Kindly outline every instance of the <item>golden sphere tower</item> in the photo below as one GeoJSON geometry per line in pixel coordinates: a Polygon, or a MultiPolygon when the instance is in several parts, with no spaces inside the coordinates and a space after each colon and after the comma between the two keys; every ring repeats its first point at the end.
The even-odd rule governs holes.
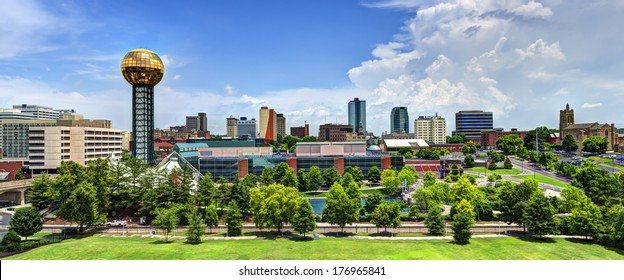
{"type": "Polygon", "coordinates": [[[140,48],[128,52],[121,62],[121,70],[124,77],[133,87],[133,130],[132,141],[133,139],[132,156],[142,160],[148,164],[153,164],[155,159],[154,154],[154,86],[160,82],[164,74],[164,66],[162,60],[153,52],[149,50],[140,48]]]}

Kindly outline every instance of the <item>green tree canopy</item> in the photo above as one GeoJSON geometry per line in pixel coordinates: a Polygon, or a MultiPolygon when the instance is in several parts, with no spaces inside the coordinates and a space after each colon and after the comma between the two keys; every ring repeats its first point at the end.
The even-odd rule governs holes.
{"type": "Polygon", "coordinates": [[[264,167],[264,169],[259,179],[260,183],[265,186],[271,185],[271,184],[275,183],[274,177],[275,173],[274,170],[268,167],[264,167]]]}
{"type": "Polygon", "coordinates": [[[367,180],[371,183],[379,183],[381,180],[381,173],[378,167],[376,166],[374,166],[369,169],[367,180]]]}
{"type": "Polygon", "coordinates": [[[528,227],[529,232],[538,234],[541,239],[544,234],[553,233],[556,227],[553,215],[555,211],[548,198],[546,198],[541,192],[533,194],[531,198],[525,205],[523,209],[523,216],[522,221],[528,227]]]}
{"type": "Polygon", "coordinates": [[[206,215],[205,222],[208,227],[209,227],[211,232],[213,227],[217,227],[218,225],[219,219],[217,211],[215,204],[210,204],[206,209],[206,215]]]}
{"type": "Polygon", "coordinates": [[[152,222],[152,224],[165,232],[166,241],[168,241],[168,236],[170,232],[178,226],[179,220],[175,209],[168,209],[160,208],[155,210],[156,217],[152,222]]]}
{"type": "Polygon", "coordinates": [[[311,166],[310,169],[309,173],[307,174],[308,178],[309,190],[311,191],[315,191],[325,184],[325,180],[318,166],[311,166]]]}
{"type": "Polygon", "coordinates": [[[347,224],[351,224],[357,220],[359,207],[356,206],[339,183],[334,183],[330,189],[326,197],[327,202],[322,214],[325,221],[329,222],[331,224],[339,225],[344,233],[344,226],[347,224]]]}
{"type": "Polygon", "coordinates": [[[437,179],[436,175],[432,172],[430,171],[426,171],[423,176],[423,182],[425,187],[431,186],[432,185],[436,183],[437,179]]]}
{"type": "Polygon", "coordinates": [[[310,189],[309,180],[307,175],[304,169],[300,169],[298,170],[297,181],[297,186],[299,191],[302,192],[309,191],[310,189]]]}
{"type": "Polygon", "coordinates": [[[353,179],[356,183],[361,184],[364,178],[364,176],[362,170],[360,170],[358,166],[346,166],[344,172],[343,176],[348,173],[352,175],[353,179]]]}
{"type": "Polygon", "coordinates": [[[398,176],[398,172],[392,169],[386,169],[381,173],[382,183],[383,187],[382,192],[387,195],[397,195],[401,190],[401,182],[398,176]]]}
{"type": "Polygon", "coordinates": [[[9,223],[9,230],[14,231],[21,236],[25,237],[26,239],[36,233],[42,230],[43,221],[39,213],[35,208],[31,207],[17,208],[15,212],[9,223]]]}
{"type": "Polygon", "coordinates": [[[515,154],[518,148],[523,145],[523,139],[522,139],[515,134],[511,134],[506,136],[498,138],[496,142],[496,147],[502,151],[504,155],[510,155],[515,154]]]}
{"type": "Polygon", "coordinates": [[[189,222],[186,233],[188,237],[188,242],[191,243],[196,244],[201,243],[201,238],[205,231],[205,229],[206,225],[202,222],[201,216],[197,213],[193,212],[189,214],[187,218],[189,222]]]}
{"type": "Polygon", "coordinates": [[[383,202],[377,206],[371,215],[371,223],[375,224],[377,228],[378,227],[384,227],[384,231],[387,232],[387,227],[397,228],[401,224],[400,217],[400,205],[397,203],[383,202]]]}
{"type": "Polygon", "coordinates": [[[372,214],[374,210],[383,200],[383,198],[381,194],[377,192],[374,192],[369,194],[365,200],[365,203],[364,208],[367,214],[372,214]]]}
{"type": "Polygon", "coordinates": [[[441,207],[434,207],[430,208],[426,217],[424,221],[424,225],[428,228],[429,234],[434,235],[443,235],[445,231],[445,225],[444,220],[442,216],[442,211],[441,207]]]}
{"type": "Polygon", "coordinates": [[[456,206],[456,212],[453,216],[453,221],[451,227],[454,233],[454,237],[455,241],[461,244],[465,244],[468,243],[471,236],[471,229],[474,225],[475,214],[473,208],[472,204],[467,200],[463,199],[456,206]]]}
{"type": "Polygon", "coordinates": [[[298,232],[305,235],[308,232],[313,232],[316,227],[315,215],[311,206],[308,200],[304,198],[299,198],[299,205],[296,213],[293,219],[293,229],[298,232]]]}
{"type": "Polygon", "coordinates": [[[464,159],[464,164],[468,167],[474,167],[475,163],[475,159],[473,155],[466,155],[464,159]]]}
{"type": "Polygon", "coordinates": [[[564,138],[562,142],[562,149],[567,152],[573,152],[578,151],[578,145],[576,141],[573,136],[574,135],[568,134],[564,137],[564,138]]]}
{"type": "Polygon", "coordinates": [[[63,202],[60,205],[56,215],[70,222],[75,222],[79,224],[79,231],[82,235],[85,226],[97,224],[105,220],[105,214],[99,212],[99,199],[98,201],[95,187],[90,182],[83,181],[76,186],[69,195],[69,197],[63,202]]]}
{"type": "Polygon", "coordinates": [[[228,209],[225,216],[225,221],[227,228],[227,236],[238,236],[242,235],[242,216],[241,212],[237,206],[235,202],[228,205],[228,209]]]}
{"type": "Polygon", "coordinates": [[[478,195],[478,189],[473,185],[471,183],[467,177],[462,176],[457,183],[452,186],[450,194],[451,199],[454,203],[458,203],[462,200],[467,200],[468,202],[472,202],[476,200],[478,195]]]}
{"type": "Polygon", "coordinates": [[[525,225],[523,221],[523,212],[526,205],[533,196],[537,194],[541,194],[537,181],[531,178],[527,178],[522,183],[518,184],[508,181],[503,181],[499,190],[499,195],[498,195],[501,214],[500,215],[501,219],[509,224],[514,223],[525,225]]]}
{"type": "Polygon", "coordinates": [[[326,186],[331,186],[335,183],[340,181],[341,177],[336,168],[332,166],[328,168],[323,171],[323,175],[324,181],[326,186]]]}
{"type": "Polygon", "coordinates": [[[32,183],[30,189],[27,193],[28,200],[35,209],[40,210],[45,208],[49,206],[53,199],[51,194],[53,182],[50,178],[50,176],[44,173],[34,179],[32,183]]]}
{"type": "Polygon", "coordinates": [[[589,198],[597,205],[605,205],[609,198],[614,197],[622,197],[624,194],[624,188],[618,177],[610,175],[608,171],[600,168],[597,165],[584,162],[582,166],[574,176],[571,185],[578,188],[582,189],[589,198]]]}
{"type": "Polygon", "coordinates": [[[251,189],[251,200],[250,202],[251,208],[254,214],[253,219],[257,227],[262,228],[266,227],[271,228],[275,228],[280,234],[284,224],[291,222],[297,209],[299,200],[297,189],[290,187],[286,187],[280,184],[275,184],[251,189]]]}
{"type": "Polygon", "coordinates": [[[608,148],[608,139],[605,137],[595,136],[591,136],[587,138],[582,142],[582,149],[584,152],[601,153],[605,153],[608,148]]]}

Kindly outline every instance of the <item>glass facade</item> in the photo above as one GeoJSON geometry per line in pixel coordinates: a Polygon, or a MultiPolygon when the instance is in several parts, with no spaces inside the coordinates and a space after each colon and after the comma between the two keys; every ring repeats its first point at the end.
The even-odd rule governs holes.
{"type": "Polygon", "coordinates": [[[409,116],[408,114],[407,107],[394,107],[391,112],[391,133],[409,133],[409,116]]]}
{"type": "Polygon", "coordinates": [[[455,133],[465,135],[467,140],[471,140],[476,143],[480,143],[481,139],[481,131],[487,129],[493,129],[493,116],[492,112],[476,111],[461,111],[456,114],[456,129],[455,133]]]}
{"type": "Polygon", "coordinates": [[[359,100],[359,98],[356,98],[348,103],[348,119],[349,125],[353,126],[354,131],[358,133],[366,134],[366,101],[362,100],[359,100]],[[360,122],[362,125],[362,131],[359,131],[359,126],[360,122]]]}

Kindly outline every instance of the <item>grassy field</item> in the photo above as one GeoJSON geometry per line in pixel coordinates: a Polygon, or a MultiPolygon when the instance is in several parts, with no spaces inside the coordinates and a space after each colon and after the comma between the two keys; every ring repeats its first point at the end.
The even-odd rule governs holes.
{"type": "Polygon", "coordinates": [[[317,259],[322,260],[345,259],[374,260],[477,260],[481,259],[504,260],[624,260],[624,251],[605,247],[579,240],[568,240],[560,238],[539,240],[509,237],[497,238],[471,239],[469,245],[458,245],[446,240],[415,240],[411,241],[361,240],[342,238],[322,238],[318,240],[293,240],[282,238],[272,239],[206,241],[198,245],[191,245],[179,240],[168,243],[155,239],[100,237],[86,237],[81,239],[72,239],[34,249],[24,253],[4,258],[8,260],[26,259],[31,260],[179,260],[209,259],[222,260],[296,260],[317,259]]]}
{"type": "MultiPolygon", "coordinates": [[[[517,175],[522,173],[521,170],[515,169],[498,169],[493,171],[491,170],[487,170],[488,175],[493,173],[501,175],[517,175]]],[[[479,173],[485,173],[485,168],[483,167],[474,167],[470,169],[465,170],[468,171],[479,173]]]]}
{"type": "MultiPolygon", "coordinates": [[[[535,178],[538,182],[546,184],[548,184],[564,188],[569,184],[566,183],[558,180],[539,174],[535,174],[535,178]]],[[[525,179],[526,178],[533,178],[534,175],[519,175],[517,176],[512,176],[515,178],[525,179]]]]}

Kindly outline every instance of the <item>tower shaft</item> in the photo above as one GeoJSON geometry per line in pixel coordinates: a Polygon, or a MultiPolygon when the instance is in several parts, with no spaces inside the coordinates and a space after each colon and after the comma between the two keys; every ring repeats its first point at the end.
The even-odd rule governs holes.
{"type": "Polygon", "coordinates": [[[154,87],[149,85],[133,85],[133,134],[132,138],[133,142],[132,156],[142,160],[149,165],[154,164],[154,87]]]}

